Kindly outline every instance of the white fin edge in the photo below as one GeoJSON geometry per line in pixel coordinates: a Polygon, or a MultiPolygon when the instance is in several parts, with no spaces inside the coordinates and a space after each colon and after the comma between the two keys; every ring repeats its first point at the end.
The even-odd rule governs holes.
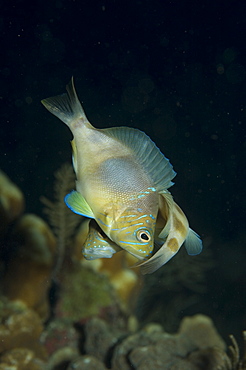
{"type": "Polygon", "coordinates": [[[102,132],[111,137],[121,142],[132,151],[135,157],[138,162],[144,169],[152,181],[153,185],[156,189],[158,193],[165,193],[169,187],[173,185],[172,181],[176,174],[169,160],[163,154],[156,145],[150,138],[150,137],[140,130],[127,127],[116,127],[118,128],[103,129],[102,132]]]}
{"type": "Polygon", "coordinates": [[[69,208],[75,213],[83,216],[91,218],[95,218],[93,212],[88,204],[84,198],[80,193],[76,191],[72,191],[72,192],[66,195],[64,199],[65,202],[68,207],[69,208]]]}
{"type": "Polygon", "coordinates": [[[200,237],[195,231],[190,228],[189,227],[189,231],[187,237],[185,241],[185,247],[188,254],[192,256],[192,255],[196,255],[200,254],[203,248],[202,241],[200,237]]]}

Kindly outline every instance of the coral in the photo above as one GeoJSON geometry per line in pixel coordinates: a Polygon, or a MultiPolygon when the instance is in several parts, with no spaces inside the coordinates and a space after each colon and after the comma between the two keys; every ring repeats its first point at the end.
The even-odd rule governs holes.
{"type": "MultiPolygon", "coordinates": [[[[78,348],[71,347],[67,346],[64,346],[59,349],[52,354],[49,359],[48,365],[46,369],[50,370],[57,369],[67,369],[67,366],[71,365],[72,361],[79,358],[80,356],[78,348]]],[[[74,370],[78,367],[73,367],[74,370]]],[[[79,366],[78,369],[80,369],[79,366]]]]}
{"type": "Polygon", "coordinates": [[[85,335],[85,342],[84,347],[85,353],[93,356],[99,360],[103,362],[107,362],[107,357],[110,350],[117,343],[119,335],[123,335],[118,330],[114,330],[108,326],[106,322],[98,318],[93,318],[86,323],[84,331],[85,335]]]}
{"type": "Polygon", "coordinates": [[[182,321],[180,325],[179,332],[179,345],[183,348],[183,352],[186,353],[193,350],[197,348],[216,347],[224,350],[226,346],[224,342],[219,335],[216,330],[211,319],[203,315],[196,315],[192,317],[185,317],[182,321]]]}
{"type": "Polygon", "coordinates": [[[176,334],[170,334],[164,331],[160,324],[151,323],[138,331],[131,333],[120,325],[114,327],[111,323],[96,317],[85,321],[84,324],[79,324],[76,329],[71,326],[71,320],[57,319],[50,322],[45,330],[38,315],[33,311],[10,302],[3,298],[0,308],[1,319],[0,332],[0,370],[10,367],[17,370],[36,370],[61,368],[66,369],[94,369],[129,370],[133,368],[137,370],[160,369],[205,370],[245,370],[245,358],[240,359],[238,346],[235,340],[231,335],[233,345],[229,347],[231,353],[229,357],[225,351],[225,344],[217,332],[211,320],[203,315],[183,318],[179,330],[176,334]],[[49,356],[48,361],[44,347],[48,349],[49,356]]]}
{"type": "MultiPolygon", "coordinates": [[[[119,252],[110,259],[87,261],[82,257],[81,248],[84,236],[77,228],[81,218],[73,214],[64,204],[63,198],[73,185],[74,177],[70,166],[65,166],[56,175],[56,202],[44,200],[51,224],[54,229],[55,237],[45,222],[35,215],[27,214],[19,217],[24,205],[23,196],[19,198],[19,207],[8,197],[9,201],[2,201],[5,190],[0,193],[0,212],[4,211],[3,215],[5,224],[0,233],[3,248],[2,263],[5,269],[1,284],[2,293],[6,296],[0,296],[0,369],[35,370],[73,369],[122,370],[176,369],[189,370],[246,370],[245,350],[241,359],[238,345],[234,337],[230,336],[232,342],[227,355],[225,344],[216,330],[211,319],[202,315],[184,318],[179,325],[179,330],[174,334],[167,333],[160,324],[150,323],[138,331],[138,321],[133,314],[134,298],[139,296],[140,286],[147,283],[139,304],[145,305],[149,302],[157,307],[159,323],[164,318],[165,328],[173,318],[177,321],[177,312],[188,299],[182,295],[182,288],[197,294],[205,290],[204,273],[211,265],[211,259],[205,258],[202,263],[199,256],[191,265],[183,252],[162,270],[141,280],[138,268],[128,269],[136,261],[127,253],[119,252]],[[57,300],[51,317],[48,294],[53,277],[56,281],[57,300]],[[165,291],[165,307],[158,305],[158,296],[165,291]],[[173,291],[173,299],[169,299],[168,290],[173,291]],[[49,322],[42,324],[49,316],[49,322]],[[59,245],[56,249],[56,237],[59,245]],[[197,280],[194,284],[194,274],[197,280]]],[[[194,302],[196,296],[190,295],[190,303],[194,302]]],[[[244,345],[246,349],[246,335],[244,331],[244,345]]],[[[144,319],[150,321],[151,314],[144,319]]]]}
{"type": "Polygon", "coordinates": [[[95,357],[87,355],[83,355],[85,356],[81,356],[70,364],[68,368],[68,370],[78,369],[83,370],[105,370],[107,369],[102,362],[95,358],[95,357]]]}
{"type": "Polygon", "coordinates": [[[32,214],[26,214],[19,219],[14,228],[12,235],[12,241],[17,246],[13,251],[7,266],[6,272],[3,281],[3,292],[10,300],[19,300],[23,302],[29,307],[34,309],[40,314],[42,318],[46,319],[49,315],[48,292],[51,281],[51,274],[54,263],[54,256],[56,245],[55,239],[48,225],[40,218],[32,214]]]}
{"type": "Polygon", "coordinates": [[[27,309],[19,304],[10,302],[5,298],[1,296],[0,313],[0,354],[7,352],[16,348],[27,348],[33,352],[35,356],[42,359],[46,358],[46,352],[44,348],[39,341],[40,335],[43,330],[43,325],[39,316],[33,310],[27,309]]]}
{"type": "Polygon", "coordinates": [[[179,369],[186,370],[216,369],[227,364],[227,360],[225,352],[225,344],[216,331],[212,322],[208,317],[201,315],[197,315],[193,317],[185,318],[181,323],[180,328],[177,334],[169,334],[163,331],[163,328],[158,324],[149,324],[139,331],[133,334],[127,335],[122,331],[117,334],[110,329],[107,324],[98,319],[92,319],[85,324],[85,340],[84,349],[85,353],[97,358],[112,370],[129,370],[133,368],[137,370],[160,369],[179,369]]]}
{"type": "Polygon", "coordinates": [[[133,269],[128,268],[137,262],[136,258],[127,252],[123,251],[116,254],[110,259],[104,259],[100,268],[99,267],[99,271],[105,274],[109,278],[110,282],[114,288],[126,308],[132,308],[138,296],[143,278],[138,267],[133,269]]]}
{"type": "Polygon", "coordinates": [[[24,198],[23,194],[19,188],[0,170],[0,221],[1,219],[0,228],[0,235],[6,231],[7,225],[14,221],[24,210],[24,198]]]}
{"type": "Polygon", "coordinates": [[[34,352],[30,350],[25,348],[17,348],[7,352],[1,357],[0,370],[5,370],[9,369],[14,370],[43,370],[47,369],[46,364],[42,361],[39,359],[35,358],[34,352]]]}
{"type": "MultiPolygon", "coordinates": [[[[78,349],[79,333],[71,323],[71,319],[64,319],[58,318],[60,319],[54,319],[48,323],[45,329],[42,333],[40,339],[41,342],[44,346],[49,356],[64,348],[68,348],[72,349],[78,353],[78,349]]],[[[57,355],[54,360],[53,357],[53,361],[57,361],[57,355]]]]}

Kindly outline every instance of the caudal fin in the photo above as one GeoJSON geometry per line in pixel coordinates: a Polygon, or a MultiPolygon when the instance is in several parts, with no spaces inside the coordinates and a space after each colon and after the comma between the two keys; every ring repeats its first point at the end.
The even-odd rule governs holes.
{"type": "Polygon", "coordinates": [[[71,125],[71,123],[80,119],[88,121],[86,117],[75,90],[73,77],[66,87],[67,93],[53,97],[48,98],[41,101],[41,102],[47,109],[49,111],[69,126],[71,125]]]}

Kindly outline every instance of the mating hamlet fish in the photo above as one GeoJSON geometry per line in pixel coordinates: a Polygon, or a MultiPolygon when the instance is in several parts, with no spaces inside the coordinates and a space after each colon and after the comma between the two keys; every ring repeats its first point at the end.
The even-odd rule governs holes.
{"type": "MultiPolygon", "coordinates": [[[[190,255],[200,253],[202,246],[200,238],[189,229],[188,222],[184,214],[174,202],[168,188],[173,185],[172,181],[176,174],[168,159],[164,156],[148,136],[141,131],[126,127],[103,129],[96,129],[89,122],[79,101],[74,87],[73,80],[67,85],[67,94],[41,100],[48,110],[67,124],[74,136],[72,143],[73,155],[73,164],[77,179],[76,184],[76,190],[68,194],[65,198],[66,205],[75,213],[94,219],[106,235],[106,241],[124,249],[139,259],[143,261],[143,273],[151,273],[167,262],[172,256],[176,254],[186,238],[190,239],[187,248],[190,255]],[[156,237],[163,244],[153,256],[154,242],[156,237]]],[[[103,248],[95,244],[97,249],[96,253],[103,254],[103,248]]]]}

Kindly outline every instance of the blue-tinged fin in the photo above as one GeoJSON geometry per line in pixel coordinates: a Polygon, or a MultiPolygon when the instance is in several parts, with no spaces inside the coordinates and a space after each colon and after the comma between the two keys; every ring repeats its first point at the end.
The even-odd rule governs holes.
{"type": "Polygon", "coordinates": [[[176,172],[174,171],[172,166],[169,161],[161,152],[157,147],[153,141],[143,132],[139,130],[131,128],[125,127],[121,127],[117,128],[111,128],[102,130],[105,134],[121,142],[127,147],[132,150],[136,157],[137,162],[142,166],[153,182],[154,187],[156,188],[157,192],[165,192],[169,187],[173,185],[172,179],[176,176],[176,172]]]}
{"type": "Polygon", "coordinates": [[[202,241],[197,233],[190,228],[189,227],[189,231],[185,241],[184,245],[188,254],[191,255],[196,255],[201,253],[203,247],[202,245],[202,241]]]}
{"type": "Polygon", "coordinates": [[[84,121],[88,122],[83,109],[80,103],[75,90],[74,84],[73,77],[66,87],[67,93],[53,97],[47,98],[42,100],[41,102],[47,109],[49,111],[69,126],[70,126],[72,122],[81,119],[84,121]]]}
{"type": "Polygon", "coordinates": [[[72,191],[72,192],[66,195],[64,199],[65,202],[68,207],[69,208],[75,213],[83,216],[91,218],[95,218],[93,212],[88,204],[84,198],[80,193],[76,191],[72,191]]]}

